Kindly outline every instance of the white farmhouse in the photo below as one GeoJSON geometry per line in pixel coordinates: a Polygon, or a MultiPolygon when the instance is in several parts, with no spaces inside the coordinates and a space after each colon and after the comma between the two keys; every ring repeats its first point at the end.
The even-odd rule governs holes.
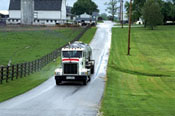
{"type": "Polygon", "coordinates": [[[17,24],[40,25],[53,25],[63,23],[66,19],[66,0],[10,0],[9,13],[9,19],[7,20],[7,24],[17,24]]]}

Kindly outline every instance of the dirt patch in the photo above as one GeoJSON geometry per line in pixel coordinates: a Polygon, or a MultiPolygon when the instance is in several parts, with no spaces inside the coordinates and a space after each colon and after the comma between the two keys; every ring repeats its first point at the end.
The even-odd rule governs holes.
{"type": "Polygon", "coordinates": [[[52,26],[28,26],[14,25],[10,25],[6,26],[0,27],[0,31],[28,31],[43,30],[56,30],[66,28],[79,28],[77,27],[66,27],[52,26]]]}

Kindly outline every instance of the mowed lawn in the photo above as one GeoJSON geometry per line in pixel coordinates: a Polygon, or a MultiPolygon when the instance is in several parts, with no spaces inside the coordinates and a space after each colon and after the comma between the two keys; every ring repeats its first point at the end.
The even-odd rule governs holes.
{"type": "MultiPolygon", "coordinates": [[[[54,75],[54,71],[58,66],[59,68],[60,62],[60,58],[61,57],[57,58],[55,62],[52,62],[44,67],[40,72],[37,72],[33,74],[23,78],[16,79],[13,81],[9,81],[9,83],[6,83],[0,84],[0,102],[2,102],[6,100],[21,94],[26,93],[24,92],[28,91],[42,83],[54,75]]],[[[90,28],[92,29],[87,30],[87,31],[80,40],[81,41],[88,44],[93,38],[97,28],[95,27],[90,28]]],[[[56,85],[54,82],[53,85],[55,84],[56,87],[56,85]]]]}
{"type": "Polygon", "coordinates": [[[107,75],[107,83],[101,110],[105,116],[175,116],[175,26],[161,26],[154,30],[150,30],[143,28],[132,28],[131,41],[131,56],[127,56],[127,40],[128,28],[120,29],[122,28],[113,28],[112,41],[112,46],[109,61],[107,75]]]}
{"type": "Polygon", "coordinates": [[[35,28],[27,30],[26,28],[21,28],[21,29],[14,30],[16,29],[10,30],[3,29],[5,30],[0,30],[0,65],[7,65],[10,60],[11,60],[12,64],[14,64],[21,63],[38,59],[47,54],[67,43],[72,40],[81,32],[82,28],[60,28],[48,29],[42,30],[42,28],[37,29],[35,28]]]}

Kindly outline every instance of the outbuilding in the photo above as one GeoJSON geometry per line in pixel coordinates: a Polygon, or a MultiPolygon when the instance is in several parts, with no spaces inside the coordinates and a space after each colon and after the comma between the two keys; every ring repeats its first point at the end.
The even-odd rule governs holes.
{"type": "Polygon", "coordinates": [[[63,23],[66,21],[66,0],[10,0],[9,13],[9,18],[7,21],[8,24],[16,24],[33,25],[53,25],[63,23]]]}

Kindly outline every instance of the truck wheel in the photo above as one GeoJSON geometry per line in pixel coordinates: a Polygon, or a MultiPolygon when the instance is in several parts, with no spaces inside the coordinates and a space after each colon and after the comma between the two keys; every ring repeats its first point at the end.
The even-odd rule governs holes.
{"type": "Polygon", "coordinates": [[[61,81],[60,80],[56,80],[56,85],[60,85],[61,83],[61,81]]]}
{"type": "Polygon", "coordinates": [[[83,85],[87,85],[88,77],[87,75],[83,81],[83,85]]]}
{"type": "Polygon", "coordinates": [[[91,69],[91,74],[94,74],[94,64],[91,69]]]}
{"type": "Polygon", "coordinates": [[[83,80],[83,85],[87,85],[87,80],[83,80]]]}
{"type": "Polygon", "coordinates": [[[89,75],[88,77],[88,81],[90,82],[91,81],[91,77],[89,75]]]}

